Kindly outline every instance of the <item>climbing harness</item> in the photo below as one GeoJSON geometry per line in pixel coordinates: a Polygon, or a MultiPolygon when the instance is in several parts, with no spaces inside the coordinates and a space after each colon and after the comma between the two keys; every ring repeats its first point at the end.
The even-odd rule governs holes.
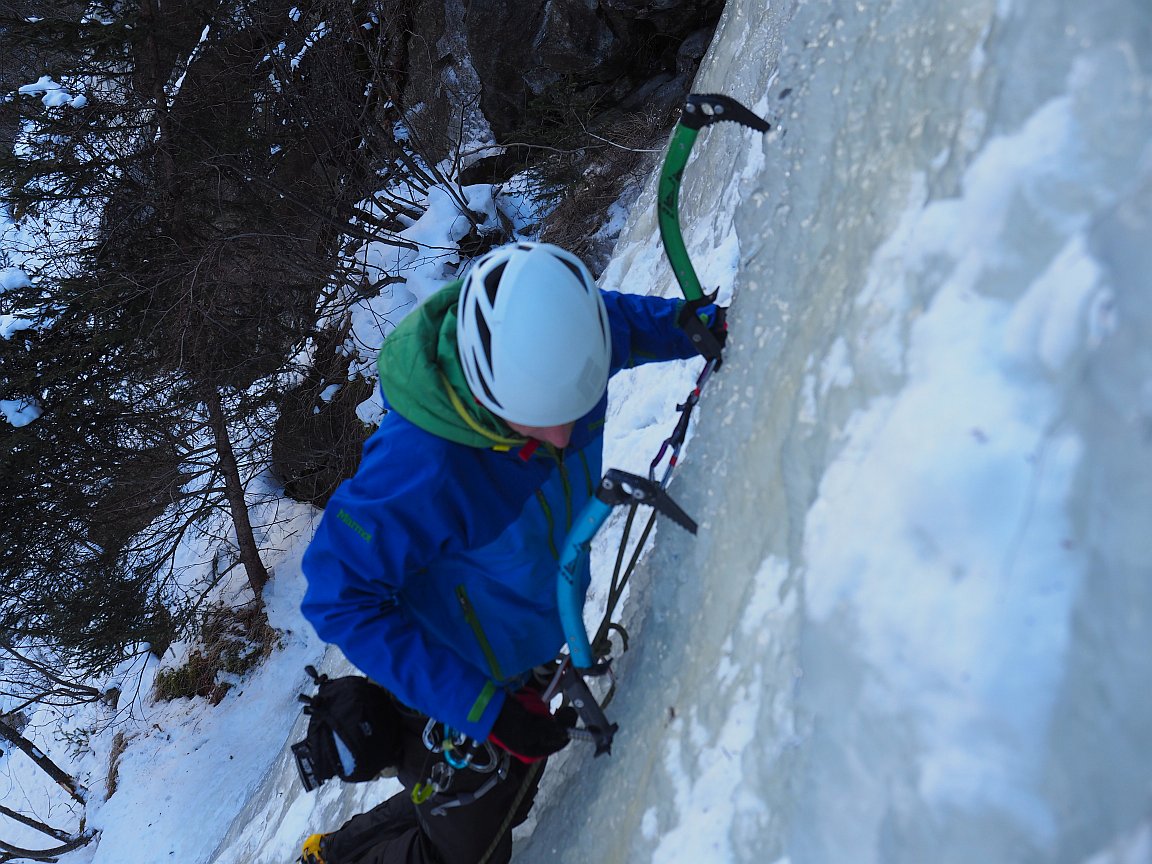
{"type": "Polygon", "coordinates": [[[425,747],[429,752],[431,765],[424,780],[414,785],[411,794],[412,803],[419,805],[428,802],[435,794],[449,794],[452,781],[457,771],[465,770],[491,775],[479,788],[469,792],[457,792],[431,810],[431,816],[442,815],[450,809],[468,805],[484,796],[508,776],[509,754],[500,752],[488,741],[479,742],[433,719],[429,719],[422,736],[425,747]],[[431,761],[436,755],[442,758],[431,761]]]}
{"type": "Polygon", "coordinates": [[[488,741],[479,742],[430,718],[423,733],[423,741],[427,749],[434,754],[443,754],[446,763],[454,769],[470,769],[479,773],[489,773],[497,769],[500,761],[494,746],[488,741]],[[477,761],[477,756],[483,756],[483,760],[477,761]]]}
{"type": "Polygon", "coordinates": [[[646,478],[610,468],[596,492],[574,523],[562,550],[557,586],[560,614],[569,650],[546,697],[559,690],[576,709],[584,728],[570,730],[570,738],[592,742],[596,756],[609,752],[619,725],[609,722],[603,710],[614,695],[615,679],[601,702],[594,699],[584,678],[612,678],[610,633],[619,633],[627,650],[627,631],[611,620],[659,512],[695,535],[696,525],[665,491],[685,440],[692,412],[699,401],[701,391],[721,363],[722,344],[699,313],[703,307],[715,302],[715,294],[705,295],[686,249],[679,222],[679,192],[685,166],[700,129],[717,122],[732,121],[764,134],[771,125],[729,96],[691,94],[674,131],[660,176],[657,203],[659,228],[665,252],[685,299],[677,321],[707,362],[687,399],[677,407],[680,416],[671,435],[662,443],[646,478]],[[610,586],[606,611],[594,640],[590,640],[582,619],[586,588],[581,579],[579,563],[587,554],[594,538],[615,507],[627,503],[629,510],[610,586]],[[650,506],[653,511],[635,547],[626,569],[621,567],[639,504],[650,506]],[[666,454],[669,458],[660,478],[656,479],[666,454]]]}
{"type": "MultiPolygon", "coordinates": [[[[511,762],[510,754],[496,748],[488,741],[479,742],[430,718],[421,736],[431,763],[426,779],[412,787],[411,798],[414,805],[422,805],[439,795],[446,796],[427,812],[432,817],[443,816],[453,809],[470,805],[483,797],[508,779],[511,762]],[[451,792],[451,783],[457,772],[462,770],[469,770],[488,776],[484,783],[473,791],[451,792]]],[[[530,766],[517,791],[505,818],[478,864],[487,864],[513,820],[524,798],[537,776],[542,763],[536,763],[530,766]]]]}

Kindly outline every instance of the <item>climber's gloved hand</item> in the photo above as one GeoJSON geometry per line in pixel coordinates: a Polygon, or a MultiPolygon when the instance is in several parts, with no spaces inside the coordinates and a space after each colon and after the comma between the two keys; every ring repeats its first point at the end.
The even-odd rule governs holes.
{"type": "Polygon", "coordinates": [[[718,369],[722,359],[722,351],[727,339],[727,307],[714,304],[704,304],[703,300],[698,303],[683,303],[677,318],[678,324],[688,335],[699,353],[707,358],[715,360],[718,369]]]}
{"type": "Polygon", "coordinates": [[[705,322],[709,331],[716,340],[720,344],[721,348],[725,347],[728,335],[727,316],[728,307],[716,305],[707,313],[702,313],[702,317],[706,317],[705,322]]]}
{"type": "MultiPolygon", "coordinates": [[[[728,307],[712,304],[714,305],[704,307],[697,312],[697,316],[716,343],[719,350],[715,357],[717,370],[723,364],[723,352],[728,337],[727,316],[728,307]]],[[[712,356],[706,352],[704,356],[712,356]]]]}
{"type": "Polygon", "coordinates": [[[528,686],[507,696],[503,706],[494,723],[489,737],[492,742],[522,762],[529,763],[545,758],[566,746],[569,741],[568,730],[576,721],[569,709],[562,709],[556,717],[551,714],[548,707],[541,699],[538,691],[528,686]]]}

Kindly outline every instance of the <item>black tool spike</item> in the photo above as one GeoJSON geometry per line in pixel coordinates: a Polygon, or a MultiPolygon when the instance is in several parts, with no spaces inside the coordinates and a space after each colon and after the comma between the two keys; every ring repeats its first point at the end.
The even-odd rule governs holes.
{"type": "Polygon", "coordinates": [[[680,123],[689,128],[697,130],[716,122],[731,121],[763,133],[770,130],[770,124],[734,99],[720,94],[693,94],[688,97],[680,123]]]}

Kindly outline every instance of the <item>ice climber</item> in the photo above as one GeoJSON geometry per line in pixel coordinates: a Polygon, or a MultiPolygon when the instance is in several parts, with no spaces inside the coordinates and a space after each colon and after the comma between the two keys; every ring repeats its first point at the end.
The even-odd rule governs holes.
{"type": "Polygon", "coordinates": [[[692,357],[696,351],[676,320],[683,302],[599,290],[585,265],[573,254],[549,244],[522,242],[495,249],[476,260],[463,279],[445,286],[407,316],[385,341],[378,360],[381,390],[387,411],[377,431],[366,441],[359,470],[334,493],[302,563],[309,584],[301,609],[323,639],[338,646],[352,663],[404,703],[478,742],[490,741],[525,763],[545,757],[566,745],[569,732],[526,685],[534,668],[552,662],[565,641],[557,604],[557,559],[565,536],[600,479],[608,378],[618,370],[649,362],[692,357]]]}

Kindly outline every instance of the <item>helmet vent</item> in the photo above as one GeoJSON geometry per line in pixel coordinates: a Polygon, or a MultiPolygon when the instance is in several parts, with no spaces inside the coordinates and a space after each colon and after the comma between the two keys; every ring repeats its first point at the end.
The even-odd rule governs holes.
{"type": "Polygon", "coordinates": [[[491,368],[493,361],[492,345],[491,344],[492,339],[490,330],[483,315],[476,315],[476,321],[477,329],[487,367],[491,368]]]}
{"type": "MultiPolygon", "coordinates": [[[[476,377],[486,395],[498,409],[502,409],[502,403],[496,398],[488,384],[486,376],[482,375],[477,375],[476,377]]],[[[473,353],[473,361],[475,365],[479,366],[478,360],[473,353]]]]}
{"type": "Polygon", "coordinates": [[[588,287],[583,273],[575,264],[563,257],[556,256],[559,261],[563,264],[573,273],[579,284],[586,288],[588,287]]]}
{"type": "Polygon", "coordinates": [[[484,284],[490,305],[494,307],[496,302],[496,297],[502,275],[507,266],[507,262],[503,262],[486,274],[484,278],[484,284]]]}

